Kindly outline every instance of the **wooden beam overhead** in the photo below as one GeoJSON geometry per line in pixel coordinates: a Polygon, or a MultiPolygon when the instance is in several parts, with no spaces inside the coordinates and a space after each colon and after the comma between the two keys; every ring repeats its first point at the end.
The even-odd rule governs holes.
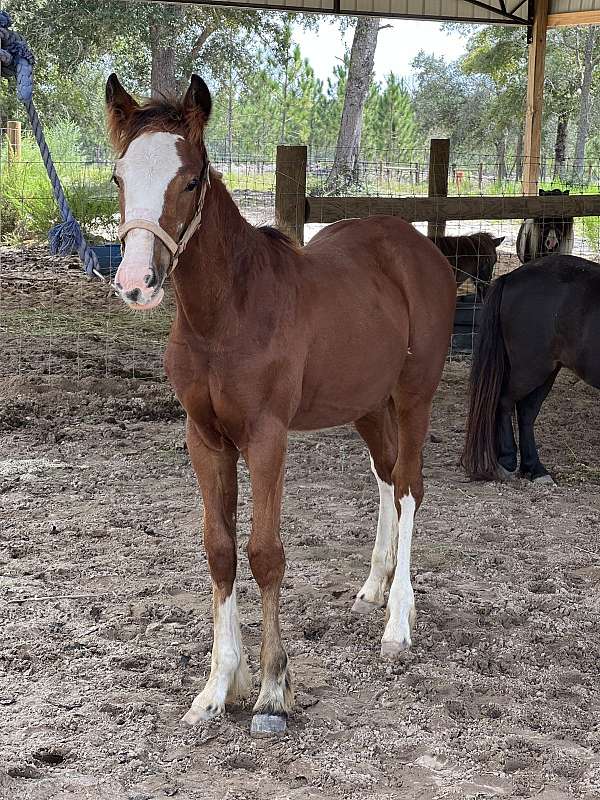
{"type": "Polygon", "coordinates": [[[547,23],[548,19],[548,0],[530,0],[534,5],[532,32],[532,40],[528,48],[528,72],[526,113],[524,139],[523,191],[527,195],[537,195],[540,162],[545,63],[547,23]]]}
{"type": "Polygon", "coordinates": [[[579,11],[551,14],[548,17],[548,28],[583,25],[600,25],[600,10],[593,10],[589,11],[579,11]]]}

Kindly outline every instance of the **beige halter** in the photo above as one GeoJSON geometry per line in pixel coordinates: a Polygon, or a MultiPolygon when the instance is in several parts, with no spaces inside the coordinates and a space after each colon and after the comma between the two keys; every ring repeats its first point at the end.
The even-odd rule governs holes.
{"type": "Polygon", "coordinates": [[[202,179],[202,182],[196,211],[178,243],[162,228],[157,223],[141,218],[129,220],[118,227],[118,237],[121,243],[122,250],[124,250],[126,236],[131,230],[140,229],[149,231],[161,241],[169,251],[171,258],[169,275],[175,270],[179,259],[193,235],[201,224],[202,212],[207,190],[210,186],[210,162],[207,161],[202,179]]]}

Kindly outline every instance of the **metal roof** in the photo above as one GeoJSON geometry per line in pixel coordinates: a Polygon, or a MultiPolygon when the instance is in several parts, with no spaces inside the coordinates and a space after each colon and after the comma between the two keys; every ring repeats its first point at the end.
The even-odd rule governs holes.
{"type": "MultiPolygon", "coordinates": [[[[531,0],[209,0],[179,0],[183,3],[289,11],[312,12],[327,14],[370,15],[391,18],[400,18],[461,21],[479,23],[528,24],[528,6],[531,0]]],[[[580,0],[562,0],[566,2],[577,2],[580,0]]],[[[151,0],[158,3],[164,0],[151,0]]],[[[586,0],[592,2],[600,0],[586,0]]]]}
{"type": "MultiPolygon", "coordinates": [[[[367,15],[395,18],[460,21],[474,23],[494,23],[528,25],[532,23],[535,0],[175,0],[182,4],[192,4],[319,13],[326,14],[367,15]]],[[[600,24],[600,0],[549,0],[549,26],[564,24],[600,24]]],[[[165,0],[149,0],[153,2],[165,2],[165,0]]]]}

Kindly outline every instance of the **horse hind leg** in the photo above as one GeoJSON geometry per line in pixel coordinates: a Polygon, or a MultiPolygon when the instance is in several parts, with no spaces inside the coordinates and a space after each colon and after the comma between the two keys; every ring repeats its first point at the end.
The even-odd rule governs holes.
{"type": "Polygon", "coordinates": [[[429,425],[431,399],[422,397],[414,401],[414,395],[406,406],[400,393],[397,399],[397,416],[398,455],[392,474],[396,503],[400,513],[397,562],[389,595],[386,615],[387,621],[381,644],[381,656],[394,657],[412,645],[411,635],[416,615],[414,596],[410,575],[411,546],[415,515],[421,503],[424,494],[422,472],[422,452],[429,425]]]}
{"type": "Polygon", "coordinates": [[[392,472],[396,460],[397,450],[396,424],[390,403],[383,411],[369,415],[355,422],[356,429],[368,446],[370,454],[371,468],[378,485],[380,502],[376,536],[371,561],[369,576],[356,596],[352,611],[361,614],[370,612],[376,608],[383,608],[385,604],[385,594],[392,580],[396,563],[396,557],[398,533],[398,515],[395,503],[392,472]]]}
{"type": "Polygon", "coordinates": [[[517,402],[517,413],[519,433],[519,446],[521,458],[520,470],[523,475],[532,481],[542,483],[553,483],[552,478],[540,460],[535,440],[534,425],[543,403],[552,388],[559,370],[555,369],[549,377],[539,386],[531,392],[524,398],[517,402]]]}
{"type": "Polygon", "coordinates": [[[517,449],[513,425],[514,400],[507,394],[503,394],[499,402],[496,423],[497,470],[497,478],[502,481],[509,481],[515,478],[518,464],[517,449]]]}

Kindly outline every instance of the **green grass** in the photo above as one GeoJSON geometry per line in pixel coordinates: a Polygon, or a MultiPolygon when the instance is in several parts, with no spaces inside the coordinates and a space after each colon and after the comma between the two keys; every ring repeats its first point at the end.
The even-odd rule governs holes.
{"type": "MultiPolygon", "coordinates": [[[[35,140],[30,136],[24,136],[22,143],[22,155],[20,160],[9,163],[4,152],[0,161],[0,238],[5,241],[17,241],[38,240],[45,238],[50,228],[61,220],[58,208],[52,194],[52,189],[35,140]]],[[[67,198],[75,217],[81,224],[85,234],[92,241],[111,239],[115,228],[114,216],[119,210],[115,191],[110,182],[111,168],[86,164],[82,159],[79,129],[68,121],[46,130],[46,137],[67,198]]]]}
{"type": "Polygon", "coordinates": [[[576,220],[576,227],[575,225],[576,234],[585,240],[593,254],[598,255],[600,252],[600,218],[596,217],[585,217],[576,220]]]}
{"type": "Polygon", "coordinates": [[[265,193],[274,193],[275,189],[275,171],[262,174],[229,171],[225,171],[222,178],[229,191],[249,191],[265,193]]]}

